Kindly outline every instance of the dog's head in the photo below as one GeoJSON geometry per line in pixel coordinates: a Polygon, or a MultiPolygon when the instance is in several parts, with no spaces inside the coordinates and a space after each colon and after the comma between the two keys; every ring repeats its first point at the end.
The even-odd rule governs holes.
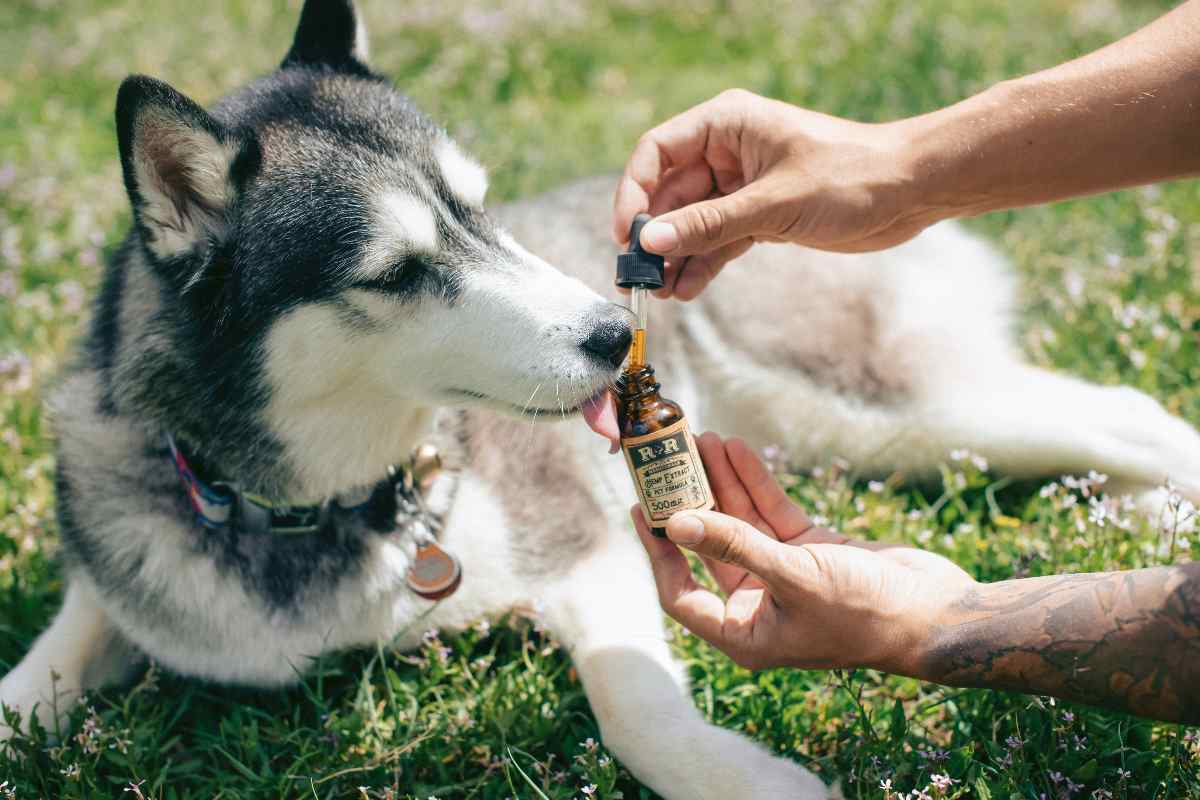
{"type": "Polygon", "coordinates": [[[162,82],[140,76],[126,79],[117,98],[117,124],[123,170],[144,255],[166,290],[163,295],[201,372],[243,371],[260,403],[254,413],[297,463],[322,462],[302,484],[320,493],[377,475],[380,466],[396,459],[429,407],[451,404],[478,405],[513,415],[543,418],[571,414],[610,384],[630,342],[628,314],[527,251],[496,225],[484,209],[486,173],[410,101],[367,67],[365,33],[350,0],[307,0],[291,51],[276,72],[205,110],[162,82]]]}

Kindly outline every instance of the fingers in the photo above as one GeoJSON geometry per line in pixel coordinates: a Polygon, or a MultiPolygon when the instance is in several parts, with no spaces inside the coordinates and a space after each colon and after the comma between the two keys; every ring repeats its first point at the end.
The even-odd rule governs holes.
{"type": "Polygon", "coordinates": [[[631,516],[640,539],[649,556],[661,606],[666,613],[696,634],[718,647],[724,646],[722,630],[726,607],[721,599],[695,582],[686,558],[673,543],[652,536],[639,505],[631,508],[631,516]]]}
{"type": "Polygon", "coordinates": [[[674,166],[687,166],[701,161],[708,141],[709,131],[709,104],[705,103],[694,107],[650,130],[640,138],[629,158],[614,200],[614,238],[618,243],[626,240],[634,215],[649,209],[649,198],[656,190],[664,175],[674,166]]]}
{"type": "MultiPolygon", "coordinates": [[[[687,168],[701,164],[708,170],[717,190],[725,195],[741,187],[744,173],[739,144],[748,110],[763,99],[739,90],[729,90],[670,119],[649,131],[640,138],[628,160],[614,200],[614,238],[619,244],[626,241],[631,221],[636,214],[650,209],[651,202],[668,172],[674,168],[687,168]]],[[[686,202],[702,199],[702,195],[686,202]]]]}
{"type": "Polygon", "coordinates": [[[791,586],[800,577],[795,573],[803,567],[791,556],[795,548],[790,548],[740,519],[716,511],[682,511],[673,516],[667,521],[666,532],[670,540],[699,554],[720,562],[740,567],[758,577],[771,588],[791,586]]]}
{"type": "Polygon", "coordinates": [[[710,485],[719,508],[724,513],[738,518],[757,526],[761,522],[753,501],[730,461],[725,444],[717,433],[709,431],[701,434],[695,439],[710,485]]]}
{"type": "Polygon", "coordinates": [[[651,215],[656,216],[696,202],[708,199],[713,193],[715,189],[713,173],[706,162],[702,161],[670,170],[662,179],[658,187],[651,198],[648,211],[651,215]]]}
{"type": "Polygon", "coordinates": [[[694,203],[659,216],[642,228],[641,241],[646,250],[675,258],[690,255],[710,253],[737,241],[770,232],[762,222],[769,205],[753,185],[732,194],[694,203]]]}
{"type": "Polygon", "coordinates": [[[736,479],[743,486],[757,513],[776,533],[779,539],[786,541],[809,530],[813,524],[801,507],[788,497],[773,475],[755,452],[741,438],[731,438],[725,442],[725,448],[731,468],[736,474],[736,479]]]}
{"type": "Polygon", "coordinates": [[[630,516],[650,558],[652,568],[664,608],[667,598],[676,596],[695,583],[687,560],[674,544],[651,534],[641,507],[635,504],[630,511],[630,516]]]}
{"type": "Polygon", "coordinates": [[[741,256],[752,246],[753,240],[745,237],[709,253],[689,257],[675,273],[671,286],[671,292],[678,300],[687,301],[695,299],[721,271],[727,263],[741,256]]]}

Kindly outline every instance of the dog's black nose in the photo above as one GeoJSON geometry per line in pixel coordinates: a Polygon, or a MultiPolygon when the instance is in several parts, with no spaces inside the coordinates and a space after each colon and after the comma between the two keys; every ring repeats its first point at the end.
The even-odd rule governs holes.
{"type": "Polygon", "coordinates": [[[632,331],[628,322],[624,320],[610,319],[599,322],[592,328],[587,337],[581,344],[582,349],[609,366],[618,367],[623,361],[632,341],[632,331]]]}

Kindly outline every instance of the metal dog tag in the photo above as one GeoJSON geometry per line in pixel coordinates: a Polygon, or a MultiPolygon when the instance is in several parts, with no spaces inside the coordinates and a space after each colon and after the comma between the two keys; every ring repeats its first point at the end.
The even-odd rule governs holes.
{"type": "Polygon", "coordinates": [[[456,558],[439,547],[436,542],[429,542],[419,546],[414,560],[407,573],[406,580],[409,587],[415,594],[430,600],[439,600],[449,596],[458,588],[462,576],[460,564],[456,558]]]}

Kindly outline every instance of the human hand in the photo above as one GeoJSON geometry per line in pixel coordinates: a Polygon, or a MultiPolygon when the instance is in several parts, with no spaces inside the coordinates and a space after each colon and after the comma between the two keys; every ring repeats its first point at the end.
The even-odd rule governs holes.
{"type": "Polygon", "coordinates": [[[850,668],[869,667],[922,678],[924,655],[938,622],[946,617],[946,606],[976,584],[964,571],[942,557],[912,548],[853,540],[812,524],[805,513],[787,497],[760,459],[739,439],[721,440],[715,433],[705,433],[696,440],[719,507],[724,511],[678,512],[666,523],[668,541],[653,537],[638,506],[631,513],[643,544],[649,553],[662,607],[672,617],[746,667],[850,668]],[[676,545],[698,552],[725,597],[720,597],[695,582],[688,562],[676,545]]]}
{"type": "Polygon", "coordinates": [[[641,242],[648,250],[667,256],[666,284],[657,296],[690,300],[697,296],[729,260],[743,254],[754,241],[786,241],[826,250],[851,252],[881,249],[906,241],[936,219],[931,209],[917,209],[909,192],[914,168],[907,156],[911,137],[903,123],[862,124],[806,110],[740,90],[730,90],[663,123],[641,136],[627,163],[614,200],[614,238],[624,245],[635,214],[648,211],[657,218],[642,231],[641,242]]]}

